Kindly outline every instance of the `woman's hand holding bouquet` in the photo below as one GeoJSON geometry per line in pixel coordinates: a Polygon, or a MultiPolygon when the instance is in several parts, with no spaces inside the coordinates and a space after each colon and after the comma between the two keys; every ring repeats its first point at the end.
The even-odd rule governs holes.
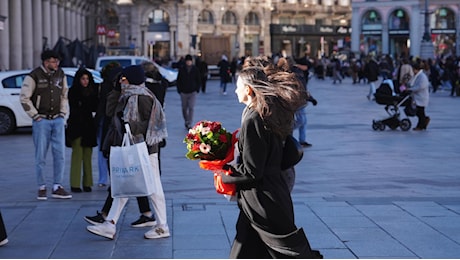
{"type": "Polygon", "coordinates": [[[221,174],[229,174],[230,170],[224,170],[223,166],[234,161],[234,147],[237,141],[236,135],[237,131],[233,133],[228,132],[222,127],[221,123],[203,120],[197,123],[194,127],[190,129],[184,140],[187,145],[187,150],[186,157],[191,160],[200,160],[199,164],[200,168],[213,171],[214,173],[214,184],[217,192],[221,194],[233,196],[236,192],[236,188],[234,184],[224,184],[221,178],[221,174]]]}

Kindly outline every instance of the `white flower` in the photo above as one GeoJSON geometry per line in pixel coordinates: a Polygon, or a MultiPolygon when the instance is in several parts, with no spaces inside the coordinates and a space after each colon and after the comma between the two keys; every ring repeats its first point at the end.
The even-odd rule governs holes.
{"type": "Polygon", "coordinates": [[[211,146],[207,144],[203,143],[201,143],[199,149],[200,147],[200,151],[205,154],[208,154],[210,152],[211,148],[211,146]]]}
{"type": "Polygon", "coordinates": [[[203,135],[207,135],[210,131],[211,133],[211,131],[210,127],[203,127],[201,130],[201,134],[203,135]]]}

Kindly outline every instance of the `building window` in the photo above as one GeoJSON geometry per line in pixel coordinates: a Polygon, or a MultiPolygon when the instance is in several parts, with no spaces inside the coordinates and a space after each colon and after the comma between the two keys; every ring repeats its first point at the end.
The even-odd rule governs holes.
{"type": "Polygon", "coordinates": [[[403,10],[402,9],[398,9],[394,11],[393,11],[390,16],[389,19],[389,29],[392,30],[408,30],[409,28],[409,17],[407,13],[403,10]]]}
{"type": "Polygon", "coordinates": [[[293,22],[293,24],[298,25],[302,25],[306,23],[305,21],[305,17],[303,16],[296,16],[298,17],[294,17],[293,22]]]}
{"type": "Polygon", "coordinates": [[[455,25],[455,13],[451,10],[448,8],[441,8],[436,10],[433,14],[431,18],[432,19],[431,24],[431,28],[444,29],[453,28],[457,27],[455,25]]]}
{"type": "Polygon", "coordinates": [[[214,24],[214,20],[213,16],[211,12],[207,10],[204,10],[199,14],[198,19],[198,23],[203,24],[214,24]]]}
{"type": "Polygon", "coordinates": [[[380,30],[382,29],[381,18],[380,14],[375,10],[370,10],[363,16],[362,23],[362,29],[365,30],[380,30]]]}
{"type": "Polygon", "coordinates": [[[253,12],[250,12],[246,15],[245,20],[245,24],[248,25],[260,25],[259,18],[257,14],[253,12]]]}
{"type": "Polygon", "coordinates": [[[162,10],[153,10],[148,16],[148,23],[151,24],[169,23],[169,17],[168,13],[167,13],[162,10]]]}
{"type": "Polygon", "coordinates": [[[290,24],[290,17],[288,16],[280,16],[279,19],[279,23],[282,24],[290,24]]]}
{"type": "Polygon", "coordinates": [[[236,25],[237,23],[236,15],[232,12],[231,11],[227,11],[224,15],[222,19],[222,24],[225,24],[236,25]]]}

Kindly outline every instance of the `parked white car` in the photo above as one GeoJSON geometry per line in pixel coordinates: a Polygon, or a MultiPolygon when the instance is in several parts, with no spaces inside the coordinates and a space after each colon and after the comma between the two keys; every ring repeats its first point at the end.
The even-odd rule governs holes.
{"type": "MultiPolygon", "coordinates": [[[[28,127],[32,126],[32,120],[25,112],[20,103],[19,97],[22,84],[24,79],[30,72],[30,70],[17,70],[11,71],[0,72],[0,135],[9,134],[19,127],[28,127]]],[[[68,86],[71,86],[76,72],[79,68],[63,68],[67,78],[68,86]]],[[[93,75],[95,83],[101,83],[102,81],[100,73],[94,70],[88,69],[93,75]]]]}
{"type": "MultiPolygon", "coordinates": [[[[96,61],[95,70],[100,71],[102,70],[102,68],[111,62],[117,62],[123,67],[134,65],[141,65],[144,61],[148,61],[152,62],[149,58],[141,56],[130,56],[124,55],[126,56],[102,56],[98,57],[96,61]]],[[[176,84],[178,73],[178,71],[174,69],[168,68],[161,66],[155,62],[153,62],[154,64],[158,69],[161,75],[168,81],[170,86],[174,86],[176,84]]]]}

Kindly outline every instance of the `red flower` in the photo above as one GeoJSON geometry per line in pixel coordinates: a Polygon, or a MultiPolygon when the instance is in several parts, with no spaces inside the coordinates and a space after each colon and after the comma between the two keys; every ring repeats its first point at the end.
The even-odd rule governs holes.
{"type": "Polygon", "coordinates": [[[227,137],[226,135],[220,135],[219,137],[219,141],[223,143],[227,143],[228,142],[227,137]]]}

